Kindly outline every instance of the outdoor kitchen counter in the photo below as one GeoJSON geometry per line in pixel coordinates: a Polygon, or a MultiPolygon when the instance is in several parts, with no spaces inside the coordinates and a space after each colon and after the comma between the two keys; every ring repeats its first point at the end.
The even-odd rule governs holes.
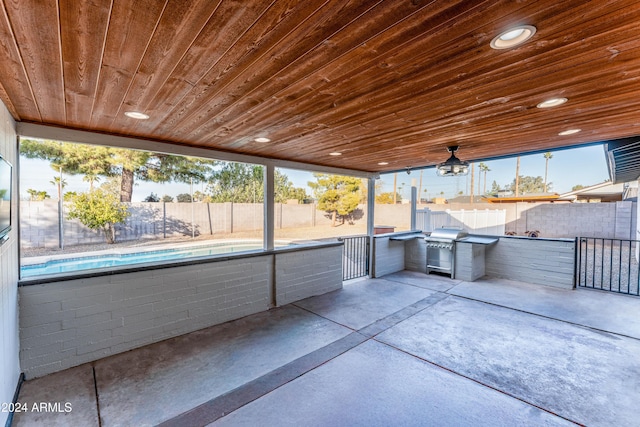
{"type": "Polygon", "coordinates": [[[491,245],[496,243],[500,240],[498,239],[500,238],[494,237],[472,235],[461,239],[458,239],[457,242],[476,244],[487,245],[491,245]]]}
{"type": "MultiPolygon", "coordinates": [[[[575,239],[543,238],[533,238],[517,236],[479,235],[469,235],[456,239],[455,270],[454,279],[472,282],[484,276],[532,283],[569,289],[574,288],[575,276],[575,239]]],[[[406,231],[374,236],[374,250],[373,277],[378,277],[404,270],[427,273],[427,245],[425,239],[429,233],[413,231],[406,231]]]]}
{"type": "Polygon", "coordinates": [[[492,236],[487,236],[471,235],[466,237],[456,240],[456,249],[455,278],[466,281],[474,281],[486,275],[485,263],[486,253],[487,247],[497,244],[500,239],[492,236]]]}

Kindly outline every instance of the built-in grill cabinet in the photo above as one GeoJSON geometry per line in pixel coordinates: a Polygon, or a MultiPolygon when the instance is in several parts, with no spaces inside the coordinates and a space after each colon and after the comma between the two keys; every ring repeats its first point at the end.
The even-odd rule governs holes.
{"type": "Polygon", "coordinates": [[[460,229],[448,228],[440,228],[433,231],[430,235],[425,237],[427,262],[426,263],[426,273],[433,271],[449,274],[451,278],[454,278],[455,270],[455,241],[460,238],[466,237],[468,233],[460,229]]]}

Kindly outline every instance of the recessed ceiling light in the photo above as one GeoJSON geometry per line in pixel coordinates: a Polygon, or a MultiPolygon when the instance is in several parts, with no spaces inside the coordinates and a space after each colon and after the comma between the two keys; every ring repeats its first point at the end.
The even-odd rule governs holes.
{"type": "Polygon", "coordinates": [[[531,38],[536,32],[536,27],[529,25],[521,25],[509,29],[499,34],[491,41],[490,46],[494,49],[508,49],[522,44],[531,38]]]}
{"type": "Polygon", "coordinates": [[[343,154],[339,152],[332,152],[330,153],[329,154],[329,155],[334,156],[340,156],[343,154]]]}
{"type": "Polygon", "coordinates": [[[548,108],[558,106],[563,104],[567,102],[569,100],[566,98],[558,97],[560,98],[552,98],[544,101],[538,104],[537,103],[537,108],[548,108]]]}
{"type": "Polygon", "coordinates": [[[379,162],[378,165],[382,166],[390,164],[387,162],[382,161],[384,162],[379,162]]]}
{"type": "Polygon", "coordinates": [[[564,136],[575,134],[581,131],[581,129],[569,129],[564,131],[562,131],[557,135],[564,136]]]}
{"type": "Polygon", "coordinates": [[[260,143],[267,143],[271,141],[269,138],[263,137],[258,137],[253,140],[260,143]]]}
{"type": "Polygon", "coordinates": [[[126,116],[134,119],[143,120],[149,119],[149,116],[146,114],[140,112],[134,111],[128,111],[124,113],[125,115],[126,116]]]}

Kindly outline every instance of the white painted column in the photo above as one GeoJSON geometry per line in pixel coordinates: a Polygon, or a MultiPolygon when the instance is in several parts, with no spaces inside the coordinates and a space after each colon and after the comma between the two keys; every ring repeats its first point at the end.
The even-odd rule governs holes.
{"type": "Polygon", "coordinates": [[[367,235],[373,236],[375,219],[374,217],[375,203],[375,183],[376,179],[372,177],[368,178],[367,201],[367,235]]]}
{"type": "Polygon", "coordinates": [[[369,177],[368,180],[367,203],[367,234],[369,238],[369,278],[373,278],[375,269],[374,254],[374,241],[373,237],[374,233],[375,215],[375,183],[376,179],[373,177],[369,177]]]}
{"type": "Polygon", "coordinates": [[[268,164],[264,166],[264,233],[263,231],[264,242],[263,246],[265,250],[274,250],[274,228],[275,208],[274,210],[275,202],[275,187],[274,180],[275,168],[273,164],[268,164]]]}
{"type": "Polygon", "coordinates": [[[411,230],[414,231],[416,230],[417,207],[417,189],[414,184],[411,188],[411,230]]]}

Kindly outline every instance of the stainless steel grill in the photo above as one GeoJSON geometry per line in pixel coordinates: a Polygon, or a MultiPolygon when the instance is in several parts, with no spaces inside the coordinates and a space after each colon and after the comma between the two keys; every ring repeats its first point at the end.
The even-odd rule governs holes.
{"type": "Polygon", "coordinates": [[[427,262],[426,273],[433,271],[441,272],[450,274],[451,278],[454,278],[455,268],[454,264],[455,260],[455,240],[468,236],[468,233],[460,229],[446,228],[441,228],[433,231],[430,235],[425,237],[426,244],[427,262]]]}

